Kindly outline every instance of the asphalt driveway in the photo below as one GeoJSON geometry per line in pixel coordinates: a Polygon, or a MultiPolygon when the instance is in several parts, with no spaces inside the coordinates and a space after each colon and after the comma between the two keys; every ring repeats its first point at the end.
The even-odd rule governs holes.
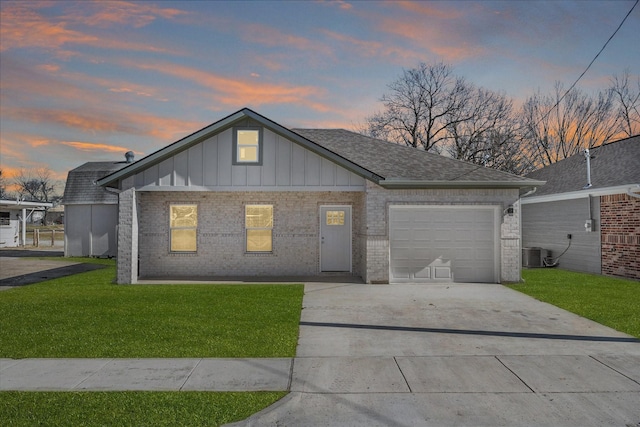
{"type": "Polygon", "coordinates": [[[636,339],[499,285],[467,284],[435,285],[400,285],[318,284],[306,284],[297,356],[293,364],[290,394],[280,402],[236,425],[322,426],[484,426],[534,426],[538,425],[587,426],[640,426],[640,343],[636,339]]]}
{"type": "Polygon", "coordinates": [[[0,252],[0,291],[10,289],[14,287],[27,285],[43,281],[80,273],[105,267],[101,265],[80,263],[66,261],[63,257],[63,252],[55,249],[46,250],[2,249],[0,252]],[[37,259],[40,257],[59,257],[59,260],[49,260],[37,259]]]}

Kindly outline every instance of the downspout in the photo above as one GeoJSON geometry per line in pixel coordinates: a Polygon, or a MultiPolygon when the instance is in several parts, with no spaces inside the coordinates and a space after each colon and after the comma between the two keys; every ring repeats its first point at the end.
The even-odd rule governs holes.
{"type": "MultiPolygon", "coordinates": [[[[123,191],[118,188],[114,188],[105,186],[104,189],[108,192],[118,195],[118,208],[117,212],[119,217],[119,205],[120,201],[119,198],[119,194],[123,191]]],[[[90,249],[91,255],[93,252],[93,224],[91,224],[90,245],[90,249]]],[[[116,244],[116,256],[118,252],[117,245],[118,247],[118,240],[119,228],[118,230],[119,225],[116,224],[115,236],[116,244]]],[[[127,163],[131,163],[129,161],[128,155],[131,153],[131,156],[134,156],[132,152],[127,152],[125,156],[127,159],[127,163]]],[[[92,184],[97,185],[96,180],[92,184]]],[[[119,224],[119,218],[118,221],[119,224]]]]}
{"type": "MultiPolygon", "coordinates": [[[[630,187],[627,191],[627,193],[626,194],[634,198],[640,198],[640,194],[634,192],[634,188],[635,187],[630,187]]],[[[638,189],[640,189],[640,184],[637,184],[635,188],[638,189]]]]}
{"type": "Polygon", "coordinates": [[[533,187],[533,189],[524,194],[519,197],[521,198],[526,197],[535,193],[536,192],[538,187],[533,187]]]}
{"type": "Polygon", "coordinates": [[[587,183],[583,188],[583,189],[587,189],[591,187],[592,186],[591,179],[590,153],[588,148],[584,150],[584,155],[586,159],[587,171],[587,183]]]}
{"type": "Polygon", "coordinates": [[[21,232],[22,238],[22,247],[24,248],[26,245],[26,208],[22,208],[21,226],[22,226],[21,232]]]}

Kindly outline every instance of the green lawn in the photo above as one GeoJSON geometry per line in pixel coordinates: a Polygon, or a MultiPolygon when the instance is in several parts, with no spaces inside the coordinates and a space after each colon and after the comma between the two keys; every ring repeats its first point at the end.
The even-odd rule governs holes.
{"type": "Polygon", "coordinates": [[[10,358],[79,357],[93,358],[126,357],[146,358],[163,357],[290,357],[295,355],[303,291],[303,285],[116,285],[112,283],[115,274],[113,260],[95,260],[109,265],[104,269],[75,275],[0,292],[0,357],[10,358]]]}
{"type": "Polygon", "coordinates": [[[3,426],[140,426],[216,426],[244,419],[270,405],[284,396],[285,392],[225,393],[191,392],[0,392],[0,418],[3,426]]]}
{"type": "Polygon", "coordinates": [[[573,272],[557,269],[530,269],[522,271],[525,283],[508,285],[513,289],[520,291],[537,299],[557,306],[607,326],[634,336],[640,338],[640,282],[597,275],[573,272]]]}
{"type": "MultiPolygon", "coordinates": [[[[103,264],[107,268],[0,292],[0,358],[88,357],[291,357],[295,355],[303,292],[303,285],[114,285],[115,269],[114,261],[86,258],[66,260],[103,264]]],[[[203,392],[0,392],[0,417],[3,426],[63,425],[86,426],[216,426],[243,419],[284,397],[285,392],[257,392],[235,393],[203,392]]]]}

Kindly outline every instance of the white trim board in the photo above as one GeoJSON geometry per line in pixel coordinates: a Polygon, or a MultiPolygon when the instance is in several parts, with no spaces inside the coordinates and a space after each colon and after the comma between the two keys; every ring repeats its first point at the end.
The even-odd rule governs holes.
{"type": "Polygon", "coordinates": [[[539,196],[534,196],[523,198],[521,200],[522,205],[547,202],[584,198],[591,196],[601,196],[617,194],[625,194],[630,190],[636,192],[640,191],[640,184],[630,184],[626,185],[596,189],[587,189],[571,192],[561,193],[539,196]]]}

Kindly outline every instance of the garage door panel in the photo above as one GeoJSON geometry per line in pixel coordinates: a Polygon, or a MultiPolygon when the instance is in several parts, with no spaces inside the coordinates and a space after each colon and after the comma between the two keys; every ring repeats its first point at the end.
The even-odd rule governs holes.
{"type": "Polygon", "coordinates": [[[390,282],[440,282],[444,281],[471,282],[495,282],[498,276],[497,223],[497,209],[493,207],[444,207],[408,206],[396,207],[392,206],[389,213],[390,225],[390,282]]]}
{"type": "Polygon", "coordinates": [[[431,269],[427,267],[428,268],[424,268],[415,272],[414,277],[418,278],[419,279],[430,279],[431,277],[431,269]]]}
{"type": "Polygon", "coordinates": [[[434,279],[447,279],[447,280],[452,278],[451,273],[451,269],[448,267],[434,267],[434,279]]]}

